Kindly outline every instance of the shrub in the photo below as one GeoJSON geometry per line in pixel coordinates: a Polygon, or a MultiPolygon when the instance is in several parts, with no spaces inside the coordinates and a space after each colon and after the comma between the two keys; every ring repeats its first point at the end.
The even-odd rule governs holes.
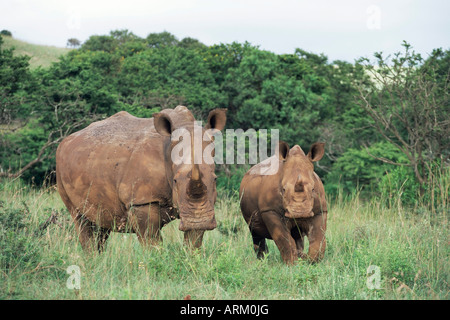
{"type": "Polygon", "coordinates": [[[2,206],[0,209],[0,269],[4,271],[8,271],[15,268],[18,264],[23,265],[28,263],[37,261],[38,257],[38,253],[35,239],[32,234],[33,229],[30,222],[26,218],[26,209],[22,209],[6,208],[2,206]]]}
{"type": "Polygon", "coordinates": [[[422,191],[420,184],[417,180],[412,168],[404,166],[394,168],[388,172],[381,179],[379,187],[382,199],[386,199],[389,205],[400,204],[408,206],[423,206],[433,211],[445,208],[447,202],[448,203],[450,168],[448,167],[441,169],[440,162],[436,161],[431,163],[428,172],[428,183],[424,185],[422,191]]]}
{"type": "Polygon", "coordinates": [[[368,191],[371,189],[377,189],[376,186],[387,172],[391,171],[397,167],[383,162],[373,157],[381,157],[396,162],[401,162],[406,159],[398,150],[395,146],[386,142],[380,142],[372,145],[366,149],[363,147],[358,149],[354,148],[350,148],[335,162],[331,171],[326,177],[327,185],[325,186],[328,192],[336,195],[339,185],[345,192],[354,193],[360,186],[365,188],[362,190],[368,191]]]}
{"type": "Polygon", "coordinates": [[[244,285],[244,276],[242,271],[243,267],[243,262],[242,258],[236,255],[236,253],[229,250],[221,252],[215,261],[209,273],[209,278],[214,281],[218,281],[220,285],[224,287],[228,290],[239,289],[244,285]]]}
{"type": "Polygon", "coordinates": [[[5,36],[7,36],[12,37],[12,33],[8,30],[4,29],[0,31],[0,35],[5,36]]]}
{"type": "Polygon", "coordinates": [[[417,201],[417,197],[419,193],[419,184],[415,180],[414,173],[411,168],[407,167],[396,167],[391,170],[381,179],[379,187],[382,199],[386,199],[389,205],[392,206],[400,202],[401,204],[408,205],[414,205],[417,201]]]}

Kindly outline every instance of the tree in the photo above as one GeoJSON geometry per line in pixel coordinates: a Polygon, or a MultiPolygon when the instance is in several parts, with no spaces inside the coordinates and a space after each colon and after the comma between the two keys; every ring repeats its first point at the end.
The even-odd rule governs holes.
{"type": "Polygon", "coordinates": [[[67,42],[67,47],[77,48],[81,46],[81,44],[80,40],[79,40],[75,38],[69,38],[67,42]]]}
{"type": "Polygon", "coordinates": [[[23,57],[14,57],[11,50],[2,50],[0,56],[0,82],[4,82],[0,86],[5,98],[2,106],[10,106],[9,118],[3,127],[9,129],[1,131],[0,141],[1,177],[21,177],[28,181],[34,180],[39,184],[55,167],[55,151],[58,143],[68,135],[94,121],[113,114],[119,110],[116,93],[110,75],[117,72],[118,59],[113,55],[106,52],[73,50],[48,69],[39,68],[31,73],[28,68],[28,60],[22,61],[23,57]]]}
{"type": "Polygon", "coordinates": [[[40,95],[35,93],[40,91],[40,87],[36,77],[29,70],[29,56],[15,56],[13,48],[4,50],[1,48],[2,40],[0,36],[0,123],[1,127],[0,136],[0,177],[6,177],[13,178],[21,176],[30,169],[48,158],[50,153],[50,148],[54,146],[61,140],[63,136],[56,137],[56,131],[47,132],[43,127],[39,125],[38,116],[36,113],[36,106],[39,102],[40,95]]]}
{"type": "Polygon", "coordinates": [[[3,36],[13,37],[12,36],[12,35],[11,31],[4,29],[0,31],[0,35],[3,36]]]}
{"type": "Polygon", "coordinates": [[[30,57],[26,56],[14,56],[14,49],[2,49],[3,39],[0,35],[0,125],[10,125],[12,122],[20,112],[19,107],[24,98],[22,93],[23,93],[29,82],[31,77],[29,67],[29,63],[30,57]]]}
{"type": "Polygon", "coordinates": [[[85,41],[82,47],[83,50],[98,51],[103,51],[107,52],[112,53],[115,51],[119,44],[119,40],[111,36],[101,35],[102,36],[95,35],[90,37],[87,41],[85,41]]]}
{"type": "Polygon", "coordinates": [[[110,32],[110,36],[118,41],[119,45],[121,45],[127,42],[138,39],[140,38],[128,30],[127,29],[123,29],[121,30],[115,30],[110,32]]]}
{"type": "Polygon", "coordinates": [[[177,38],[172,34],[166,31],[162,31],[164,32],[156,33],[150,33],[147,37],[146,39],[149,47],[152,48],[159,48],[167,46],[176,46],[179,42],[177,38]]]}
{"type": "Polygon", "coordinates": [[[198,40],[190,37],[185,37],[187,38],[184,38],[180,41],[179,41],[177,45],[184,48],[191,49],[202,49],[206,48],[206,45],[205,45],[198,40]]]}
{"type": "Polygon", "coordinates": [[[118,84],[117,89],[124,101],[130,104],[140,104],[149,109],[154,108],[175,107],[182,102],[193,109],[196,115],[207,115],[210,110],[223,105],[223,98],[206,63],[196,51],[176,46],[164,46],[159,48],[148,49],[142,53],[127,57],[122,63],[118,77],[118,84]]]}
{"type": "Polygon", "coordinates": [[[392,59],[383,57],[382,53],[375,53],[376,65],[372,64],[369,59],[361,59],[360,63],[364,64],[367,71],[374,80],[369,84],[357,83],[359,92],[358,103],[373,121],[372,124],[382,137],[400,150],[407,157],[407,162],[399,163],[383,157],[375,156],[381,161],[395,165],[405,165],[411,167],[420,186],[421,194],[423,194],[433,164],[437,159],[442,167],[449,158],[450,132],[450,120],[449,79],[450,71],[448,67],[449,53],[436,49],[426,61],[418,54],[413,51],[408,43],[403,42],[404,52],[397,52],[392,59]]]}

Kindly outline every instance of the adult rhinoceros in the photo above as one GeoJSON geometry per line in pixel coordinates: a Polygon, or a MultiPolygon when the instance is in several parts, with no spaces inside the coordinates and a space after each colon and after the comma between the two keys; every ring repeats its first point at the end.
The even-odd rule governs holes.
{"type": "Polygon", "coordinates": [[[274,160],[270,158],[252,167],[244,176],[240,186],[241,210],[245,220],[249,226],[257,256],[261,258],[267,250],[265,239],[273,239],[280,251],[283,261],[289,264],[294,263],[298,257],[306,258],[312,261],[318,261],[323,255],[326,244],[325,236],[327,216],[327,208],[323,184],[314,170],[313,162],[320,160],[324,153],[324,143],[314,143],[306,156],[298,144],[289,150],[289,146],[284,142],[280,142],[278,154],[272,157],[278,157],[279,164],[277,171],[271,172],[267,168],[269,163],[274,160]],[[305,235],[309,239],[309,250],[307,255],[303,253],[304,241],[305,235]]]}
{"type": "MultiPolygon", "coordinates": [[[[184,240],[199,248],[205,230],[210,230],[216,227],[214,204],[217,196],[215,183],[214,164],[200,163],[200,164],[172,162],[172,149],[180,142],[171,140],[171,136],[174,131],[181,128],[190,133],[198,129],[202,134],[208,129],[222,130],[226,122],[225,109],[216,109],[210,112],[205,128],[200,127],[189,110],[183,106],[179,106],[174,109],[166,109],[154,115],[154,118],[137,118],[123,111],[101,121],[96,122],[64,139],[59,146],[56,153],[56,173],[58,190],[74,221],[82,247],[86,250],[102,249],[111,231],[126,232],[135,232],[142,244],[157,244],[161,239],[160,229],[170,221],[180,217],[179,229],[185,232],[184,240]]],[[[205,150],[205,141],[200,147],[205,150]]]]}

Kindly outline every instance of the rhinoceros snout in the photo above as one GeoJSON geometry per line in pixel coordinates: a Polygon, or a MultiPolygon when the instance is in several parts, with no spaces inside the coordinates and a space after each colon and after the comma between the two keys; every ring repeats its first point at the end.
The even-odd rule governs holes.
{"type": "Polygon", "coordinates": [[[310,211],[297,211],[293,210],[293,211],[286,209],[285,214],[286,217],[295,219],[298,218],[309,218],[314,216],[314,212],[312,210],[310,211]]]}
{"type": "Polygon", "coordinates": [[[217,227],[217,223],[215,218],[214,211],[213,211],[206,214],[205,215],[204,213],[202,217],[192,217],[184,216],[184,218],[182,213],[180,216],[180,220],[179,229],[180,231],[201,230],[212,230],[216,228],[217,227]]]}

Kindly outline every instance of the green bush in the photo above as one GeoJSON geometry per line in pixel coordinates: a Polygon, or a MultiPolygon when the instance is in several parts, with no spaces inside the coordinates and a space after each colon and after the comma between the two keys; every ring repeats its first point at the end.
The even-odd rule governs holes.
{"type": "Polygon", "coordinates": [[[379,186],[382,199],[386,199],[389,205],[393,206],[399,203],[407,205],[412,205],[417,204],[417,200],[419,195],[419,183],[415,179],[414,173],[410,167],[400,166],[402,167],[395,167],[382,177],[379,186]]]}
{"type": "Polygon", "coordinates": [[[39,257],[39,253],[37,249],[35,238],[33,236],[33,229],[31,224],[26,215],[28,210],[24,209],[20,209],[6,208],[2,206],[0,210],[0,269],[5,272],[15,268],[19,265],[22,267],[29,263],[36,262],[39,257]]]}
{"type": "Polygon", "coordinates": [[[380,181],[379,188],[382,199],[386,199],[389,205],[395,205],[399,203],[403,205],[412,206],[416,207],[421,206],[425,207],[431,210],[440,210],[446,204],[449,199],[448,192],[448,182],[450,178],[450,167],[441,169],[440,162],[436,161],[430,164],[430,169],[427,174],[428,178],[428,182],[422,186],[422,191],[420,184],[417,180],[411,167],[403,166],[393,168],[384,175],[380,181]]]}
{"type": "Polygon", "coordinates": [[[347,193],[354,193],[362,188],[363,192],[373,190],[378,191],[378,185],[385,174],[396,167],[390,164],[387,164],[373,157],[382,157],[395,162],[401,162],[406,160],[404,155],[394,146],[387,142],[378,142],[367,148],[350,148],[341,155],[333,165],[332,170],[327,176],[325,180],[327,183],[325,186],[328,193],[337,194],[340,187],[347,193]]]}
{"type": "Polygon", "coordinates": [[[383,255],[384,260],[381,264],[382,273],[386,276],[387,279],[391,279],[396,278],[393,280],[402,282],[409,286],[412,286],[414,282],[414,278],[417,272],[417,262],[414,253],[413,248],[410,247],[408,243],[391,240],[389,244],[388,249],[383,255]]]}
{"type": "Polygon", "coordinates": [[[230,250],[226,251],[221,251],[209,272],[208,276],[211,281],[218,281],[220,284],[222,286],[228,290],[236,290],[241,288],[244,284],[244,276],[242,272],[244,262],[242,256],[237,256],[236,253],[230,250]]]}
{"type": "Polygon", "coordinates": [[[4,29],[0,31],[0,35],[5,36],[13,37],[12,36],[12,35],[11,31],[4,29]]]}
{"type": "Polygon", "coordinates": [[[239,192],[240,185],[243,177],[249,168],[247,165],[233,166],[225,165],[226,169],[221,168],[217,174],[218,178],[217,179],[217,189],[229,195],[233,195],[239,192]]]}

